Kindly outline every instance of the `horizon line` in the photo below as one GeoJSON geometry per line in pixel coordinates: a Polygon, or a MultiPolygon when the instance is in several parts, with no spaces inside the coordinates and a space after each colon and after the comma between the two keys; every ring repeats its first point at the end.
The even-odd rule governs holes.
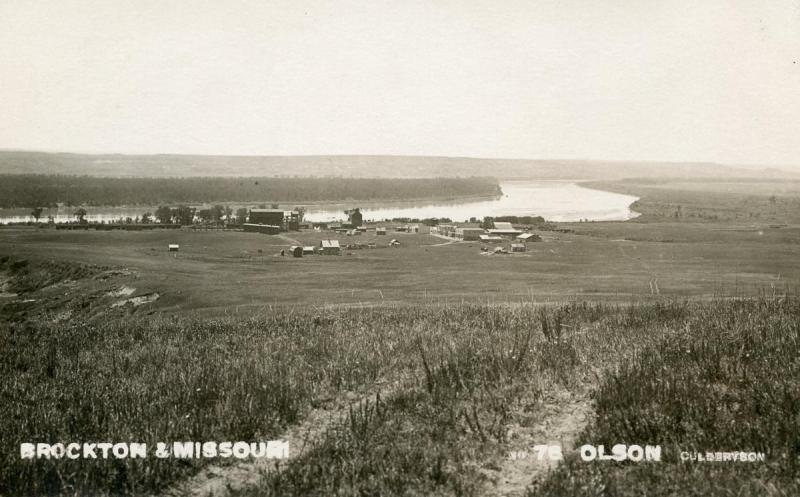
{"type": "Polygon", "coordinates": [[[563,162],[568,161],[594,163],[600,162],[634,164],[639,163],[674,164],[708,164],[736,168],[748,168],[777,169],[781,168],[800,169],[800,164],[744,163],[732,163],[703,160],[670,160],[648,159],[614,159],[570,158],[521,158],[444,155],[385,154],[363,153],[311,154],[225,154],[169,152],[147,153],[70,151],[39,149],[13,148],[0,147],[0,153],[9,152],[36,153],[54,155],[113,156],[126,156],[130,157],[143,156],[157,157],[162,156],[230,157],[239,158],[280,158],[367,157],[429,158],[480,160],[524,161],[537,162],[563,162]]]}

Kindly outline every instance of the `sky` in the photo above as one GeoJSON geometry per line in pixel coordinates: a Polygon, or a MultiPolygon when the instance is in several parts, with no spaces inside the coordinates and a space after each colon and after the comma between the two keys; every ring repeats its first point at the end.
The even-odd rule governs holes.
{"type": "Polygon", "coordinates": [[[577,1],[569,0],[289,1],[205,0],[0,0],[0,148],[79,152],[271,155],[380,154],[549,159],[708,161],[732,164],[800,165],[800,0],[631,0],[577,1]]]}

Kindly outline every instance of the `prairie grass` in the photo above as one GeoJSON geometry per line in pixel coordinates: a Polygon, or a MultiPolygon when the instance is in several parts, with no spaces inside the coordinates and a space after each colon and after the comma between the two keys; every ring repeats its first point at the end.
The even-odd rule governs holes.
{"type": "Polygon", "coordinates": [[[55,260],[42,261],[32,264],[26,259],[6,256],[0,256],[0,272],[6,272],[9,276],[8,290],[18,293],[28,293],[61,282],[91,277],[106,268],[98,266],[85,264],[78,264],[55,260]]]}
{"type": "MultiPolygon", "coordinates": [[[[628,306],[578,302],[559,306],[463,304],[265,312],[257,316],[210,319],[175,317],[117,319],[99,323],[0,323],[0,361],[2,412],[0,419],[0,495],[150,495],[193,473],[206,461],[150,458],[146,460],[20,460],[20,442],[114,441],[119,442],[267,440],[279,437],[285,427],[299,422],[309,410],[346,392],[364,392],[378,381],[400,385],[388,395],[369,398],[326,432],[320,444],[250,491],[254,495],[481,495],[496,477],[498,461],[504,457],[508,422],[535,423],[551,391],[587,392],[602,384],[597,398],[600,421],[585,435],[593,441],[644,438],[655,443],[724,443],[743,440],[779,451],[796,431],[797,418],[780,421],[796,398],[798,303],[790,298],[701,303],[666,301],[628,306]],[[708,430],[705,421],[714,412],[712,400],[734,394],[742,428],[708,430]],[[746,387],[724,379],[747,374],[746,387]],[[633,417],[656,409],[661,417],[633,417]],[[751,356],[738,363],[732,360],[750,351],[751,356]],[[716,377],[727,387],[717,392],[716,377]]],[[[622,473],[590,474],[572,464],[548,481],[545,495],[563,495],[603,478],[623,478],[622,473]]],[[[778,466],[775,473],[784,475],[790,466],[778,466]]]]}
{"type": "Polygon", "coordinates": [[[604,379],[596,395],[597,420],[582,434],[583,444],[661,444],[665,462],[644,464],[607,462],[587,463],[572,457],[534,495],[603,495],[612,496],[665,495],[800,495],[800,415],[800,304],[796,299],[762,298],[715,303],[689,315],[682,325],[645,346],[635,361],[622,363],[619,370],[604,379]],[[765,463],[722,462],[681,462],[680,452],[718,452],[740,451],[765,453],[765,463]]]}

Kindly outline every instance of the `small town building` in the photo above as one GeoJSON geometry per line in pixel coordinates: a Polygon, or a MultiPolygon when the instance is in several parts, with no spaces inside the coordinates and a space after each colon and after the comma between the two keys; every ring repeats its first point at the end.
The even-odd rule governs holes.
{"type": "Polygon", "coordinates": [[[485,234],[485,230],[481,228],[472,228],[467,227],[463,228],[457,228],[455,231],[455,236],[466,241],[476,241],[480,240],[481,235],[485,234]]]}
{"type": "Polygon", "coordinates": [[[248,220],[248,224],[267,225],[283,227],[284,219],[285,215],[283,210],[279,209],[251,209],[249,213],[248,220]]]}
{"type": "Polygon", "coordinates": [[[516,239],[523,242],[536,242],[541,241],[541,237],[537,234],[527,232],[517,236],[516,239]]]}
{"type": "Polygon", "coordinates": [[[386,228],[384,227],[377,227],[376,230],[376,235],[386,235],[386,228]]]}
{"type": "Polygon", "coordinates": [[[315,255],[316,251],[314,246],[306,246],[302,247],[303,255],[315,255]]]}
{"type": "Polygon", "coordinates": [[[179,244],[168,244],[168,251],[171,252],[178,252],[179,250],[179,244]]]}
{"type": "Polygon", "coordinates": [[[300,231],[300,224],[301,216],[298,211],[291,211],[284,213],[284,218],[283,225],[287,231],[300,231]]]}
{"type": "Polygon", "coordinates": [[[496,235],[489,234],[485,234],[479,236],[480,241],[485,242],[491,243],[502,242],[504,241],[504,238],[500,236],[496,235]]]}
{"type": "Polygon", "coordinates": [[[522,243],[515,243],[511,244],[511,251],[514,252],[525,252],[526,250],[526,245],[522,243]]]}
{"type": "Polygon", "coordinates": [[[500,229],[494,228],[496,229],[488,229],[488,233],[499,236],[509,237],[510,238],[514,238],[518,236],[524,232],[514,229],[500,229]]]}
{"type": "Polygon", "coordinates": [[[489,233],[495,235],[507,237],[514,238],[522,234],[522,231],[514,228],[510,222],[494,222],[493,224],[494,228],[488,230],[489,233]]]}
{"type": "Polygon", "coordinates": [[[322,240],[320,243],[320,247],[323,255],[340,255],[340,245],[338,240],[322,240]]]}

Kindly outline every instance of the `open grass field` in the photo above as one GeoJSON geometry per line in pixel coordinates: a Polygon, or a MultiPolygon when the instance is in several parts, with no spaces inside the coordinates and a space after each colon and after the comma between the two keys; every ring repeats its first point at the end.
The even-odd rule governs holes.
{"type": "MultiPolygon", "coordinates": [[[[0,494],[5,495],[494,495],[784,495],[799,494],[800,306],[796,294],[800,277],[800,226],[784,214],[758,220],[657,217],[655,208],[650,217],[627,222],[559,224],[520,255],[485,255],[479,242],[455,242],[432,235],[405,234],[338,236],[343,244],[376,242],[376,249],[342,249],[342,256],[280,257],[279,250],[337,237],[331,232],[294,232],[276,236],[230,231],[83,232],[28,228],[0,229],[0,420],[0,494]],[[94,441],[272,440],[289,439],[293,456],[280,464],[234,464],[212,460],[20,460],[21,442],[94,441]],[[576,447],[583,443],[661,445],[662,462],[581,462],[576,447]],[[764,463],[703,463],[680,461],[681,451],[763,451],[764,463]],[[561,444],[564,461],[509,456],[541,444],[561,444]],[[178,255],[166,252],[168,243],[180,243],[178,255]],[[393,237],[401,246],[387,247],[393,237]]],[[[707,209],[735,207],[739,192],[721,192],[723,203],[681,190],[707,209]]],[[[664,203],[643,193],[642,206],[664,203]]]]}
{"type": "Polygon", "coordinates": [[[800,488],[797,477],[798,387],[800,332],[800,306],[795,298],[755,298],[697,303],[672,302],[626,305],[577,303],[544,309],[533,305],[503,306],[460,304],[264,313],[250,318],[133,317],[92,323],[79,318],[5,323],[2,328],[3,415],[0,490],[4,495],[151,495],[203,495],[209,475],[179,483],[214,460],[19,460],[16,448],[25,441],[110,440],[114,441],[251,440],[290,439],[298,453],[278,470],[268,466],[245,483],[224,464],[209,474],[245,495],[523,495],[527,489],[536,495],[685,495],[699,487],[704,495],[727,495],[738,488],[771,489],[770,495],[795,495],[800,488]],[[577,441],[598,444],[620,443],[662,445],[665,459],[658,463],[584,463],[574,460],[577,441]],[[692,465],[678,461],[679,450],[744,450],[765,452],[769,465],[692,465]],[[561,444],[567,464],[551,474],[551,465],[533,458],[532,448],[539,444],[561,444]],[[311,438],[285,436],[287,427],[302,425],[311,438]],[[342,398],[362,400],[348,408],[329,407],[342,398]],[[510,459],[511,451],[530,451],[530,459],[510,459]]]}
{"type": "Polygon", "coordinates": [[[342,244],[375,241],[376,249],[342,250],[342,256],[280,257],[279,252],[293,244],[318,245],[322,238],[338,238],[333,232],[302,232],[276,236],[228,231],[83,232],[28,229],[5,229],[0,232],[0,253],[45,260],[50,259],[127,268],[136,274],[128,284],[141,292],[157,292],[162,296],[153,308],[182,312],[227,313],[234,309],[272,305],[378,304],[459,301],[513,301],[558,302],[575,299],[629,301],[665,297],[680,298],[749,294],[761,289],[797,288],[800,278],[800,225],[776,228],[700,223],[663,223],[657,224],[629,223],[579,223],[569,226],[575,233],[543,232],[543,242],[529,243],[527,252],[513,255],[485,255],[479,242],[452,242],[432,235],[398,234],[339,237],[342,244]],[[180,251],[175,257],[166,250],[168,243],[180,243],[180,251]],[[400,247],[388,248],[391,238],[399,239],[400,247]]]}

